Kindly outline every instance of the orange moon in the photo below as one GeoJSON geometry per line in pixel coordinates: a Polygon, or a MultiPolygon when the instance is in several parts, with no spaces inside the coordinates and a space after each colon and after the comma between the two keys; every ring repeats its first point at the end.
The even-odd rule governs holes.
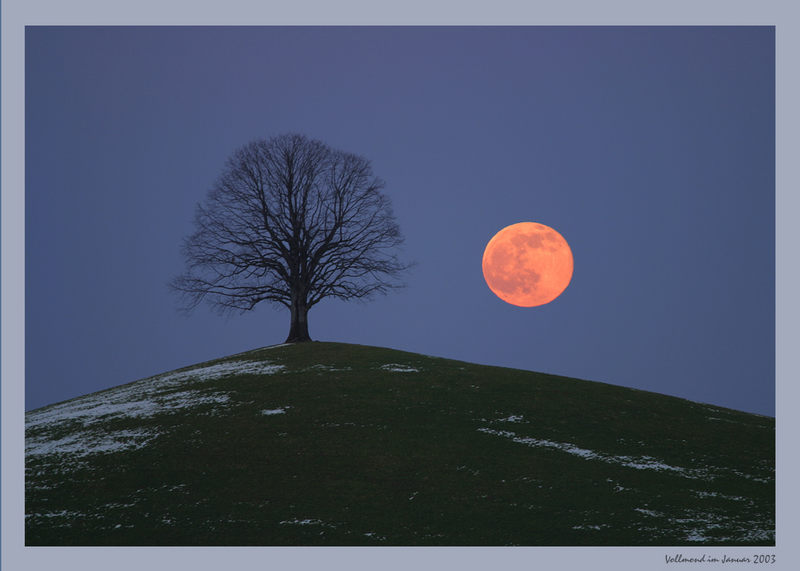
{"type": "Polygon", "coordinates": [[[566,240],[555,230],[545,225],[531,222],[522,222],[505,227],[492,237],[485,248],[482,261],[483,274],[488,286],[494,294],[507,303],[522,307],[533,307],[551,302],[561,294],[569,284],[573,273],[573,259],[572,252],[566,240]]]}

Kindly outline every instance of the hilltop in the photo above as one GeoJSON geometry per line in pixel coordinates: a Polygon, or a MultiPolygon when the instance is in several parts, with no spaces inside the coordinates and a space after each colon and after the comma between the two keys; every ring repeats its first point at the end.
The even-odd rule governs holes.
{"type": "Polygon", "coordinates": [[[486,366],[375,347],[315,342],[264,348],[177,370],[26,413],[26,545],[775,545],[775,419],[618,386],[527,371],[486,366]]]}

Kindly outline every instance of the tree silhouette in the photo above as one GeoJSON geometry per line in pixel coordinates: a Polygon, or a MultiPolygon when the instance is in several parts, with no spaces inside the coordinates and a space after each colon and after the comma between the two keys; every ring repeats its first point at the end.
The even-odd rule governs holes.
{"type": "Polygon", "coordinates": [[[374,176],[370,163],[362,157],[333,149],[322,143],[296,133],[251,142],[234,152],[203,204],[197,206],[194,233],[185,239],[182,251],[186,260],[186,271],[171,282],[172,288],[181,294],[184,308],[189,311],[205,300],[221,310],[251,311],[262,300],[287,307],[291,315],[290,329],[286,342],[310,341],[307,316],[309,309],[328,296],[345,300],[366,298],[403,286],[396,280],[410,266],[399,261],[393,250],[404,241],[387,198],[381,191],[385,183],[374,176]]]}

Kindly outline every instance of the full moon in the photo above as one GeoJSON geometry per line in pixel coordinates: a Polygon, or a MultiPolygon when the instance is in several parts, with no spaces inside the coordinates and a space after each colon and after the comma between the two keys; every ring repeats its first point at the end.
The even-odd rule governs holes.
{"type": "Polygon", "coordinates": [[[522,307],[533,307],[551,302],[563,292],[569,284],[573,273],[573,256],[567,241],[555,230],[545,225],[531,222],[522,222],[505,227],[492,237],[485,249],[482,261],[483,274],[488,286],[494,294],[507,303],[522,307]]]}

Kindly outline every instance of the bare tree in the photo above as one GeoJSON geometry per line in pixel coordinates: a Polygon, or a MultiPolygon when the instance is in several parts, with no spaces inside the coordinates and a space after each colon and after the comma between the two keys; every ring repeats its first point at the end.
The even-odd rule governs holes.
{"type": "Polygon", "coordinates": [[[320,142],[295,133],[252,142],[240,148],[228,159],[222,174],[210,191],[205,202],[197,207],[194,232],[184,241],[183,252],[187,264],[186,271],[170,283],[182,296],[185,309],[191,310],[205,299],[221,310],[251,310],[262,301],[285,306],[291,311],[291,326],[286,342],[309,341],[307,311],[326,297],[345,300],[366,298],[402,286],[397,280],[408,265],[400,262],[393,251],[403,240],[388,198],[381,193],[384,183],[374,176],[369,161],[359,156],[332,149],[320,142]]]}

